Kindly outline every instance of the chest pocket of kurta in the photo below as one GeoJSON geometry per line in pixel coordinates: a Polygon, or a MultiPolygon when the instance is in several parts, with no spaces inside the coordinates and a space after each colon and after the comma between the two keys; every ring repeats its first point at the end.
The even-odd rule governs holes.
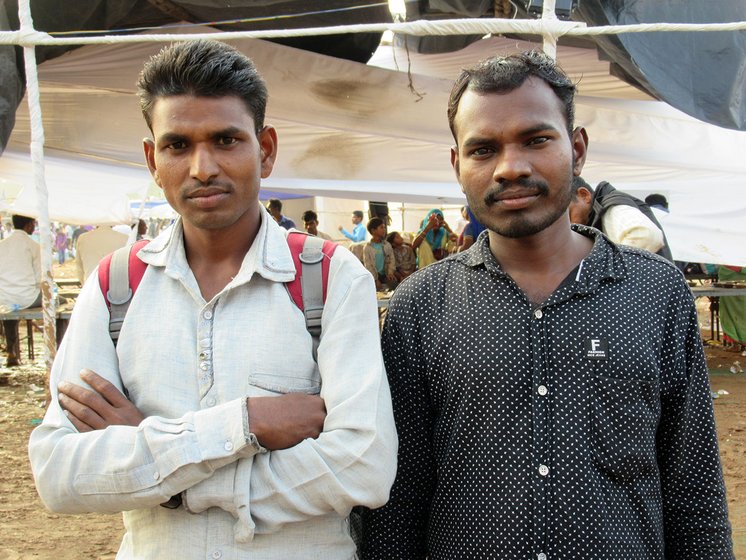
{"type": "Polygon", "coordinates": [[[630,482],[640,477],[654,473],[657,469],[655,441],[658,421],[660,414],[660,400],[655,385],[648,381],[636,379],[620,379],[598,376],[592,376],[591,381],[590,401],[591,413],[591,434],[593,457],[598,467],[608,475],[619,482],[630,482]]]}

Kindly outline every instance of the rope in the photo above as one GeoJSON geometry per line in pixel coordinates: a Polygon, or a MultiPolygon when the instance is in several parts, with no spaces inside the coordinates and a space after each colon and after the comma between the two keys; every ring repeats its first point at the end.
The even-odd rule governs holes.
{"type": "Polygon", "coordinates": [[[16,31],[0,32],[0,44],[12,44],[24,46],[47,45],[69,45],[160,42],[201,39],[232,40],[245,38],[266,39],[273,38],[315,36],[351,33],[365,33],[391,31],[398,34],[419,36],[432,35],[480,35],[513,33],[560,37],[564,35],[573,36],[596,36],[629,33],[746,31],[746,21],[738,22],[701,24],[685,23],[652,23],[591,27],[586,27],[584,23],[548,19],[526,20],[500,19],[452,19],[436,21],[417,20],[413,22],[393,23],[360,24],[293,29],[240,31],[188,34],[174,34],[108,35],[96,37],[53,37],[46,33],[27,28],[16,31]]]}

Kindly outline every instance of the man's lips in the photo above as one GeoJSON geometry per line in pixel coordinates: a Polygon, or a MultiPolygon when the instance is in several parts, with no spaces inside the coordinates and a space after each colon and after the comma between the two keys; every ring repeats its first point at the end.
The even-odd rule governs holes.
{"type": "Polygon", "coordinates": [[[495,195],[489,196],[487,202],[489,205],[498,203],[506,208],[517,209],[527,206],[537,199],[540,193],[535,190],[512,190],[495,195]]]}
{"type": "Polygon", "coordinates": [[[228,197],[228,193],[225,189],[213,187],[202,188],[196,189],[188,194],[186,198],[192,201],[201,207],[211,207],[221,202],[224,198],[228,197]]]}

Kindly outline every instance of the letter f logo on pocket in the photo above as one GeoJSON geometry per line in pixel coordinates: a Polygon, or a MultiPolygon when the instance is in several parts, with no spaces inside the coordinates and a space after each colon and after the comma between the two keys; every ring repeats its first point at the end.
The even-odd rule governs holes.
{"type": "Polygon", "coordinates": [[[599,360],[604,360],[608,359],[608,342],[603,339],[587,339],[585,343],[586,358],[590,359],[599,360]]]}

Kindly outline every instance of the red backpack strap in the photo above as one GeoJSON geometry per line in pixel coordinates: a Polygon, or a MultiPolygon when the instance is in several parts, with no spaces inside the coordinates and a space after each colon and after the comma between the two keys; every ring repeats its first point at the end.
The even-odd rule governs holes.
{"type": "MultiPolygon", "coordinates": [[[[144,262],[137,257],[138,251],[150,242],[146,239],[142,239],[129,246],[128,279],[128,284],[133,296],[137,289],[147,267],[147,263],[144,262]]],[[[99,262],[98,269],[98,275],[100,288],[106,302],[108,308],[111,309],[111,304],[108,296],[110,288],[111,263],[114,252],[107,255],[99,262]]],[[[127,250],[127,247],[123,247],[119,250],[127,250]]]]}
{"type": "Polygon", "coordinates": [[[141,240],[130,246],[122,247],[106,257],[99,264],[99,283],[109,311],[109,330],[112,341],[116,347],[121,328],[127,313],[131,300],[141,281],[148,265],[137,257],[139,250],[147,244],[149,240],[141,240]]]}
{"type": "Polygon", "coordinates": [[[129,257],[129,283],[133,296],[136,291],[143,277],[148,265],[137,256],[138,252],[149,243],[149,239],[142,239],[135,242],[131,247],[129,257]]]}
{"type": "MultiPolygon", "coordinates": [[[[301,311],[305,311],[302,287],[302,269],[303,264],[300,258],[308,234],[295,230],[291,230],[288,234],[287,239],[296,272],[295,278],[286,284],[289,293],[294,303],[301,311]]],[[[324,257],[321,261],[322,283],[322,301],[326,301],[330,262],[338,244],[329,240],[324,240],[322,251],[324,257]]]]}

